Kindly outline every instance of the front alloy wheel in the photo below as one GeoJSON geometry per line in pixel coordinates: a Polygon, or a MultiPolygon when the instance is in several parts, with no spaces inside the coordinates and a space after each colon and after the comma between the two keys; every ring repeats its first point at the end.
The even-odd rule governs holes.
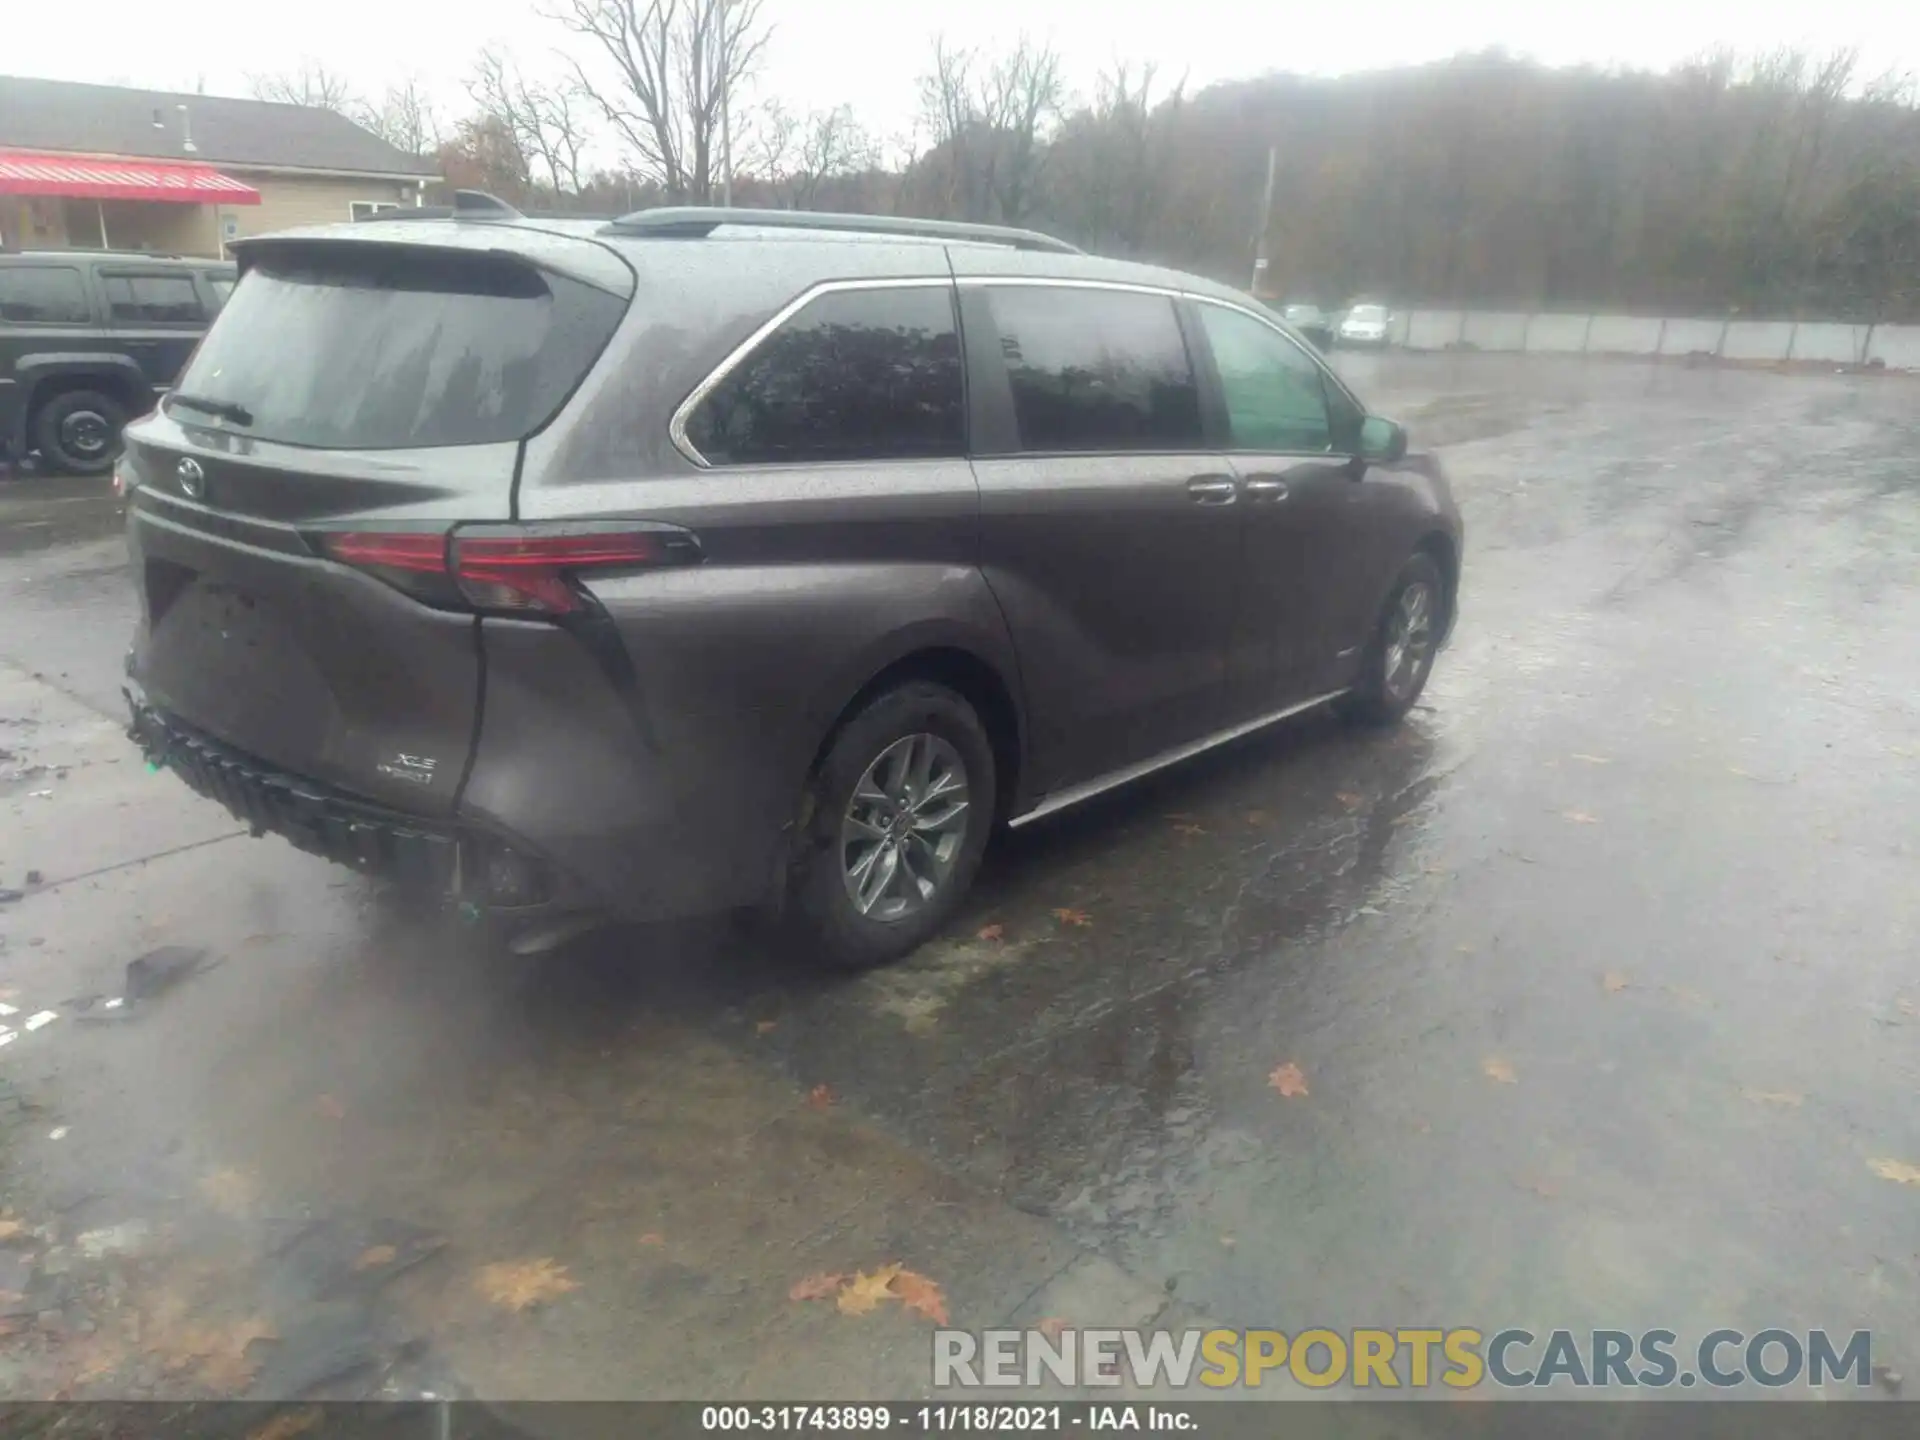
{"type": "Polygon", "coordinates": [[[1390,700],[1410,702],[1417,694],[1431,659],[1434,640],[1434,620],[1437,610],[1434,587],[1424,579],[1415,579],[1403,589],[1388,622],[1385,659],[1383,667],[1383,687],[1390,700]]]}

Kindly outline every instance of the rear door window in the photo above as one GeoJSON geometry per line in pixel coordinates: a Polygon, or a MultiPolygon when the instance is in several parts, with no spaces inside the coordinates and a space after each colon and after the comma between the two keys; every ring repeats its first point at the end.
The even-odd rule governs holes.
{"type": "Polygon", "coordinates": [[[403,246],[355,247],[349,252],[264,256],[245,272],[177,385],[181,393],[242,407],[249,419],[236,428],[263,439],[333,449],[389,449],[486,444],[523,439],[550,420],[600,354],[626,310],[627,301],[580,282],[506,257],[403,246]]]}
{"type": "Polygon", "coordinates": [[[1198,387],[1171,297],[1119,290],[1019,285],[990,287],[988,293],[1011,389],[1022,451],[1048,453],[1192,450],[1202,447],[1198,387]]]}
{"type": "Polygon", "coordinates": [[[684,423],[687,442],[712,464],[798,463],[955,457],[965,455],[962,366],[950,284],[934,283],[827,292],[811,300],[722,378],[697,404],[684,423]]]}
{"type": "Polygon", "coordinates": [[[92,324],[91,310],[79,270],[69,266],[0,265],[0,320],[17,323],[83,325],[92,324]]]}
{"type": "Polygon", "coordinates": [[[102,276],[111,322],[123,325],[191,325],[204,323],[208,316],[190,275],[184,273],[164,274],[132,274],[107,272],[102,276]]]}

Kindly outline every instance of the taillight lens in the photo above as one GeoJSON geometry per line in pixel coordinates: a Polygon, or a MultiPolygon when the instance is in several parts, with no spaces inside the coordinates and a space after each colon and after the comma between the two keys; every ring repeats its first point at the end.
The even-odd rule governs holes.
{"type": "Polygon", "coordinates": [[[327,531],[313,535],[318,549],[329,558],[362,569],[431,604],[531,615],[565,616],[590,607],[591,600],[573,579],[580,572],[642,569],[698,559],[698,547],[691,533],[668,526],[635,527],[631,522],[562,522],[553,524],[460,526],[449,532],[402,532],[327,531]]]}
{"type": "Polygon", "coordinates": [[[455,533],[454,542],[454,577],[461,591],[475,606],[488,609],[568,614],[584,607],[584,596],[569,578],[578,571],[643,568],[659,563],[667,557],[655,534],[646,530],[548,535],[521,532],[510,534],[455,533]]]}

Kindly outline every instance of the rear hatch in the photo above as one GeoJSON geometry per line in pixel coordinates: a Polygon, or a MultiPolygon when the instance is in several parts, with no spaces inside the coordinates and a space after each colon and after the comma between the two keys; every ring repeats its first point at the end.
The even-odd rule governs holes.
{"type": "Polygon", "coordinates": [[[151,703],[216,740],[279,769],[418,815],[450,810],[476,733],[483,675],[476,613],[446,572],[451,535],[458,527],[511,521],[521,442],[551,420],[603,350],[631,300],[632,274],[612,251],[589,240],[452,223],[411,222],[270,238],[243,249],[241,281],[160,411],[129,428],[122,470],[143,614],[129,669],[151,703]]]}

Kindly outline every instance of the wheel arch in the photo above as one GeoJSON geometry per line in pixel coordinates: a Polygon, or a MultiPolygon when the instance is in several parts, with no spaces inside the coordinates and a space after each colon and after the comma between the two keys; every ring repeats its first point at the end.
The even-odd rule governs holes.
{"type": "Polygon", "coordinates": [[[981,653],[982,649],[953,636],[923,638],[873,670],[834,713],[822,732],[809,762],[808,774],[815,773],[840,731],[876,697],[904,683],[918,680],[941,684],[961,695],[975,710],[987,732],[995,761],[995,818],[1008,816],[1017,802],[1025,752],[1025,727],[1016,687],[1001,667],[981,653]]]}
{"type": "Polygon", "coordinates": [[[61,394],[84,390],[96,390],[121,403],[131,418],[143,412],[151,403],[152,387],[130,358],[105,354],[60,354],[31,358],[16,371],[23,396],[17,419],[19,441],[31,444],[35,423],[42,407],[61,394]]]}

